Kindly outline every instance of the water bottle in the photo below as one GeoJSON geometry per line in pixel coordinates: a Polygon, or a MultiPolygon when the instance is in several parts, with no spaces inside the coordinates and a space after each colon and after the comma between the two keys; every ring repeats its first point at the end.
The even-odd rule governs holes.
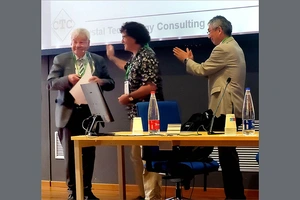
{"type": "Polygon", "coordinates": [[[159,111],[157,102],[155,94],[155,91],[151,91],[151,94],[149,102],[148,113],[148,130],[150,135],[157,134],[161,133],[160,132],[160,124],[159,111]]]}
{"type": "Polygon", "coordinates": [[[246,88],[246,90],[244,98],[242,113],[242,122],[243,120],[242,129],[244,135],[253,135],[255,132],[255,123],[254,125],[255,119],[255,112],[253,104],[252,96],[251,95],[250,88],[246,88]]]}

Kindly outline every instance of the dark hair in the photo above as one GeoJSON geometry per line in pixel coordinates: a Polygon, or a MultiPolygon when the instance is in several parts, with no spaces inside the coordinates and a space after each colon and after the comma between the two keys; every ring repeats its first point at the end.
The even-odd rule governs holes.
{"type": "Polygon", "coordinates": [[[121,33],[126,32],[127,35],[135,39],[137,44],[143,46],[149,42],[150,42],[151,38],[150,37],[149,32],[146,27],[142,24],[137,22],[125,22],[121,28],[120,31],[121,33]]]}
{"type": "Polygon", "coordinates": [[[220,26],[224,32],[227,36],[231,36],[232,32],[232,27],[231,22],[226,19],[225,17],[219,15],[214,17],[207,23],[210,24],[215,28],[218,28],[216,27],[220,26]]]}

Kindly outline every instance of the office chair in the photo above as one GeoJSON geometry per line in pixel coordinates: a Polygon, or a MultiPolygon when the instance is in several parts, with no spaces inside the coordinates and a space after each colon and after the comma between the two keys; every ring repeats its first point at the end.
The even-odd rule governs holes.
{"type": "MultiPolygon", "coordinates": [[[[176,192],[175,197],[169,198],[169,200],[173,199],[177,199],[181,200],[184,199],[181,195],[181,185],[183,185],[185,190],[188,190],[190,187],[190,183],[194,176],[198,174],[204,174],[204,191],[206,191],[207,183],[207,176],[209,172],[218,171],[219,166],[218,162],[211,159],[210,161],[180,161],[171,158],[176,158],[177,150],[181,147],[173,147],[173,151],[160,151],[158,146],[143,146],[142,150],[143,154],[142,158],[146,161],[145,167],[147,171],[161,173],[165,174],[164,179],[168,179],[172,182],[176,182],[176,192]]],[[[181,124],[181,119],[178,105],[176,101],[158,101],[159,112],[160,118],[160,131],[167,131],[168,124],[181,124]]],[[[137,113],[140,118],[141,116],[142,122],[143,130],[148,132],[148,110],[149,102],[140,102],[136,104],[137,108],[137,113]]]]}

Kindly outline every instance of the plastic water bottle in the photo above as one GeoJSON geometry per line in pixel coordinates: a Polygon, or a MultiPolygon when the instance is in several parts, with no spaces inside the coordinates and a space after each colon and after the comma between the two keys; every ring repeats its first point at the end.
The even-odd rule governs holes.
{"type": "Polygon", "coordinates": [[[159,134],[160,132],[160,122],[159,111],[157,102],[155,94],[155,91],[151,91],[151,94],[149,102],[148,113],[148,128],[149,134],[153,135],[154,134],[159,134]]]}
{"type": "Polygon", "coordinates": [[[242,118],[243,124],[242,123],[243,130],[243,134],[246,135],[253,135],[255,132],[255,112],[253,104],[252,96],[251,95],[250,88],[246,88],[246,90],[244,98],[242,114],[242,118]]]}

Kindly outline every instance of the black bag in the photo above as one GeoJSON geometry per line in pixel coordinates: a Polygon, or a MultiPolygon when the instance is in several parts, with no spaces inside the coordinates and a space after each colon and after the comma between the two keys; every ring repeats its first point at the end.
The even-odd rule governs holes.
{"type": "MultiPolygon", "coordinates": [[[[188,146],[178,146],[176,150],[175,149],[175,153],[178,157],[178,159],[183,159],[189,161],[200,161],[209,162],[213,160],[208,156],[212,153],[214,147],[188,146]]],[[[211,120],[213,115],[213,111],[210,109],[202,113],[196,113],[191,116],[181,127],[181,131],[208,131],[209,129],[211,120]]]]}
{"type": "Polygon", "coordinates": [[[196,113],[191,116],[188,120],[188,121],[184,123],[181,127],[181,131],[208,131],[209,129],[210,124],[213,114],[212,110],[210,109],[202,113],[196,113]]]}
{"type": "MultiPolygon", "coordinates": [[[[191,116],[188,121],[183,124],[181,128],[181,131],[199,131],[197,132],[204,131],[209,131],[211,123],[212,117],[213,117],[213,113],[211,109],[208,110],[202,113],[196,113],[191,116]]],[[[224,131],[225,122],[226,118],[226,115],[222,114],[218,117],[216,117],[215,116],[212,130],[215,131],[224,131]]]]}
{"type": "MultiPolygon", "coordinates": [[[[213,160],[209,156],[212,152],[214,147],[210,147],[204,146],[206,147],[196,146],[173,146],[172,151],[160,151],[158,147],[145,146],[143,149],[143,160],[153,160],[157,161],[162,160],[166,160],[167,157],[169,161],[197,161],[210,162],[213,160]]],[[[208,131],[213,114],[212,110],[210,109],[202,113],[196,113],[191,116],[188,121],[181,125],[181,131],[208,131]]],[[[214,129],[215,131],[215,124],[214,129]]]]}

